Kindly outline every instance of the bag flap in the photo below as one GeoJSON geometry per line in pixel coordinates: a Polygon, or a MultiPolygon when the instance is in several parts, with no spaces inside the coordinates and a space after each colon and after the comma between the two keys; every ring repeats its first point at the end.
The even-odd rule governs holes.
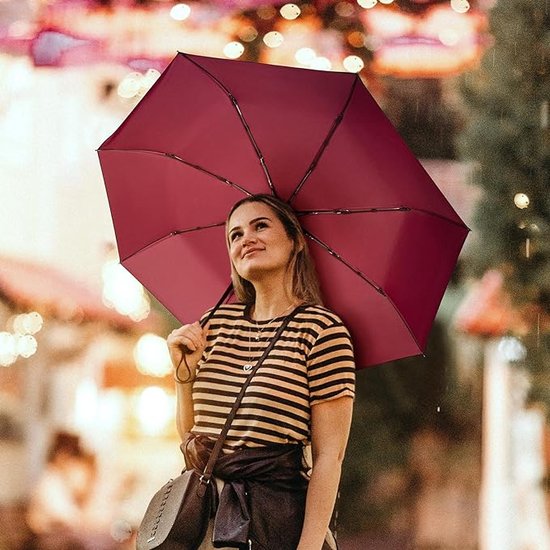
{"type": "Polygon", "coordinates": [[[194,473],[192,469],[184,472],[179,476],[174,479],[169,480],[153,497],[148,506],[138,531],[136,546],[136,550],[152,550],[157,547],[165,541],[174,523],[183,501],[184,495],[191,478],[194,473]]]}

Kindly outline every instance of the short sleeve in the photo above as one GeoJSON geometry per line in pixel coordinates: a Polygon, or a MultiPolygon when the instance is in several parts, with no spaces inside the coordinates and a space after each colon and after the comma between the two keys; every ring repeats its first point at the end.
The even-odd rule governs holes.
{"type": "Polygon", "coordinates": [[[310,405],[316,404],[345,396],[355,397],[355,364],[351,337],[346,327],[342,323],[332,325],[324,329],[318,336],[308,356],[307,365],[307,371],[310,394],[310,405]]]}

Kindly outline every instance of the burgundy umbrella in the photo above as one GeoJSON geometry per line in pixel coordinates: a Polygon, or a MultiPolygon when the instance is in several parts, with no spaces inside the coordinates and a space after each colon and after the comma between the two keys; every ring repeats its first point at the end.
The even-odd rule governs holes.
{"type": "Polygon", "coordinates": [[[230,266],[224,238],[224,220],[233,203],[250,194],[271,193],[292,204],[307,234],[320,278],[325,304],[343,318],[353,337],[358,368],[423,353],[434,318],[462,246],[469,231],[382,112],[356,74],[267,65],[178,53],[159,79],[121,125],[98,149],[122,264],[183,324],[194,321],[219,298],[230,281],[230,266]]]}

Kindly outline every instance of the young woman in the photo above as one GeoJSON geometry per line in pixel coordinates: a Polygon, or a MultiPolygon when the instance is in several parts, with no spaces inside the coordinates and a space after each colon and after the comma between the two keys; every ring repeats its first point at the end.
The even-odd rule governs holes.
{"type": "Polygon", "coordinates": [[[240,519],[248,522],[248,547],[275,550],[318,550],[335,547],[329,528],[337,493],[352,416],[355,374],[352,344],[349,333],[339,317],[322,305],[316,274],[303,231],[292,208],[272,195],[254,195],[236,203],[227,217],[226,234],[234,291],[239,302],[220,306],[206,327],[202,328],[198,321],[173,331],[167,339],[177,383],[177,426],[183,441],[182,449],[195,449],[195,453],[186,454],[186,463],[195,465],[201,450],[218,436],[243,382],[285,317],[300,307],[251,381],[226,439],[222,457],[238,451],[238,469],[225,477],[214,470],[218,490],[231,483],[233,492],[224,493],[201,550],[211,549],[212,529],[223,533],[232,530],[222,523],[238,523],[235,519],[220,518],[222,505],[243,495],[240,505],[240,519]],[[182,360],[190,373],[190,378],[182,383],[185,370],[178,368],[182,360]],[[235,481],[245,483],[241,494],[235,481]],[[269,455],[267,468],[259,471],[269,455]]]}

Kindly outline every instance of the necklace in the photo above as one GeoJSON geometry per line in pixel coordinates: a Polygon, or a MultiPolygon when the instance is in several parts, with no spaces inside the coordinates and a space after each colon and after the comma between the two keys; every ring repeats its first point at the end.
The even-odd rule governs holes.
{"type": "MultiPolygon", "coordinates": [[[[271,319],[269,323],[260,328],[258,326],[257,321],[255,321],[256,325],[256,329],[257,333],[255,337],[256,341],[260,341],[260,338],[263,331],[268,327],[277,319],[278,319],[291,309],[295,304],[293,303],[281,313],[272,319],[271,319]]],[[[249,326],[249,358],[247,363],[242,367],[244,372],[249,373],[253,368],[251,352],[251,330],[249,326]]]]}

